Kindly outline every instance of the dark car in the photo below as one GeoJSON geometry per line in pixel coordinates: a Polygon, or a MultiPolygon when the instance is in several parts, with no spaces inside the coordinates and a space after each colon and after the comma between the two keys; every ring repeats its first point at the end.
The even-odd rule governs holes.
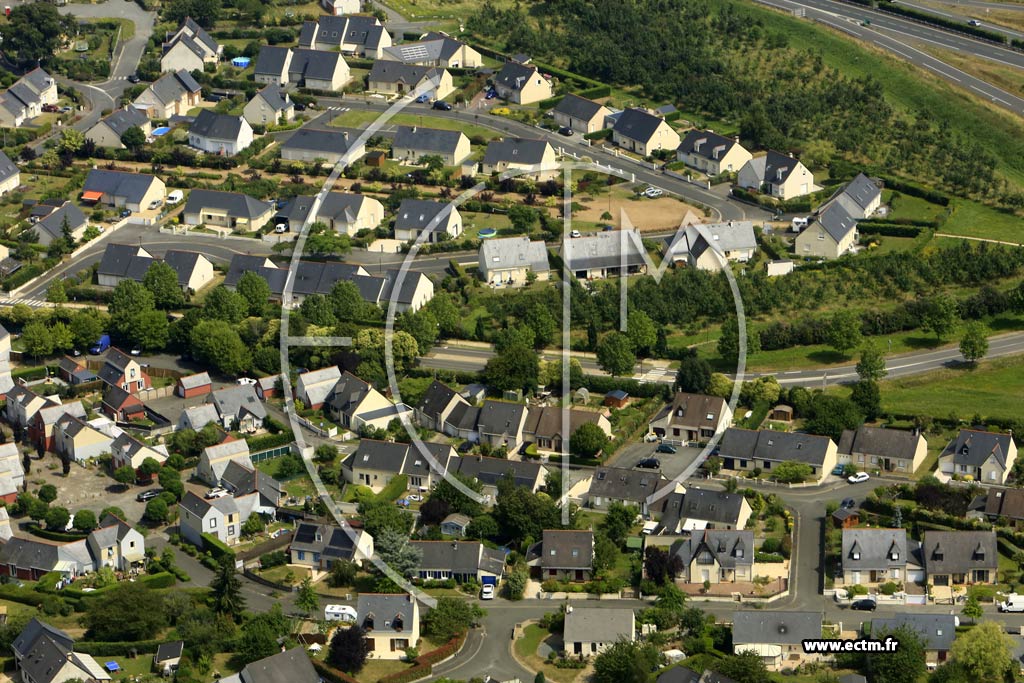
{"type": "Polygon", "coordinates": [[[659,453],[673,454],[677,453],[677,449],[673,446],[669,444],[663,443],[656,447],[656,452],[659,453]]]}
{"type": "Polygon", "coordinates": [[[308,108],[305,104],[296,102],[295,104],[294,102],[294,107],[295,111],[304,111],[308,108]]]}
{"type": "Polygon", "coordinates": [[[161,493],[163,493],[163,489],[156,488],[154,489],[150,489],[139,493],[136,498],[138,502],[146,502],[160,496],[161,493]]]}
{"type": "Polygon", "coordinates": [[[444,101],[438,100],[433,103],[432,108],[436,110],[448,111],[452,110],[452,105],[444,101]]]}
{"type": "Polygon", "coordinates": [[[461,444],[457,447],[457,452],[462,453],[466,453],[472,450],[474,445],[472,441],[466,441],[461,444]]]}
{"type": "Polygon", "coordinates": [[[842,476],[845,471],[845,465],[838,465],[832,470],[831,474],[837,476],[842,476]]]}
{"type": "Polygon", "coordinates": [[[559,134],[565,136],[570,137],[574,135],[574,131],[570,127],[564,126],[559,129],[559,134]]]}
{"type": "Polygon", "coordinates": [[[486,93],[484,98],[488,100],[493,99],[497,96],[497,92],[493,89],[489,89],[486,93]]]}
{"type": "Polygon", "coordinates": [[[120,212],[119,217],[122,218],[126,218],[132,215],[132,211],[129,209],[125,208],[120,212]]]}
{"type": "Polygon", "coordinates": [[[850,610],[869,611],[875,611],[877,607],[876,600],[866,598],[856,600],[851,603],[850,610]]]}
{"type": "Polygon", "coordinates": [[[131,73],[127,78],[128,81],[133,84],[136,84],[140,82],[140,79],[138,75],[134,73],[131,73]]]}
{"type": "Polygon", "coordinates": [[[656,458],[647,458],[641,460],[637,463],[635,467],[639,468],[650,469],[660,469],[661,465],[660,460],[656,458]]]}
{"type": "Polygon", "coordinates": [[[845,509],[853,509],[856,505],[855,500],[851,498],[847,498],[842,500],[841,507],[845,509]]]}

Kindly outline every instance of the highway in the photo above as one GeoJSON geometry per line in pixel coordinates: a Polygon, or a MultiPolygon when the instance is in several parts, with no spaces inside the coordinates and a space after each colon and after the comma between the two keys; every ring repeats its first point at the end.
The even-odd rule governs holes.
{"type": "MultiPolygon", "coordinates": [[[[950,20],[960,22],[966,25],[973,15],[969,15],[955,12],[948,12],[905,0],[893,0],[908,8],[937,15],[950,20]]],[[[986,30],[1002,34],[1013,39],[1020,39],[1024,38],[1024,32],[1019,31],[1012,29],[990,22],[983,22],[982,27],[986,30]]]]}

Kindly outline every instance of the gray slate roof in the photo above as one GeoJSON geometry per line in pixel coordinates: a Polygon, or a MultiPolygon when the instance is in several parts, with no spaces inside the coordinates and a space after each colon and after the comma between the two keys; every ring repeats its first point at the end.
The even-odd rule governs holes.
{"type": "Polygon", "coordinates": [[[139,203],[156,179],[153,175],[113,171],[102,169],[93,169],[88,173],[82,191],[94,191],[120,197],[125,197],[128,203],[139,203]]]}
{"type": "Polygon", "coordinates": [[[593,563],[594,535],[591,530],[555,530],[545,529],[543,533],[540,548],[540,566],[546,569],[590,569],[593,563]]]}
{"type": "Polygon", "coordinates": [[[149,88],[161,103],[168,104],[178,100],[186,93],[197,93],[201,91],[201,87],[188,71],[181,70],[166,74],[153,83],[149,88]]]}
{"type": "Polygon", "coordinates": [[[246,665],[240,673],[240,677],[244,683],[280,683],[284,681],[291,683],[318,683],[322,680],[301,646],[271,656],[246,665]]]}
{"type": "Polygon", "coordinates": [[[63,237],[63,225],[66,216],[69,228],[74,231],[85,225],[87,221],[85,216],[75,203],[67,202],[65,204],[35,224],[32,228],[50,235],[51,239],[58,239],[63,237]]]}
{"type": "Polygon", "coordinates": [[[438,32],[432,32],[425,35],[422,40],[384,48],[383,53],[394,60],[407,63],[433,62],[450,59],[465,44],[450,37],[446,34],[438,32]]]}
{"type": "Polygon", "coordinates": [[[287,94],[278,84],[270,84],[257,93],[274,111],[279,112],[284,111],[294,106],[287,94]]]}
{"type": "Polygon", "coordinates": [[[211,381],[208,372],[202,372],[179,378],[179,381],[183,388],[188,389],[197,388],[210,385],[211,381]]]}
{"type": "Polygon", "coordinates": [[[300,76],[305,79],[332,80],[340,62],[344,61],[341,53],[329,51],[306,49],[293,49],[291,62],[288,69],[290,77],[294,74],[297,81],[300,76]]]}
{"type": "Polygon", "coordinates": [[[261,47],[254,65],[254,74],[259,75],[268,75],[281,76],[284,71],[284,66],[291,52],[290,48],[266,45],[261,47]]]}
{"type": "Polygon", "coordinates": [[[834,202],[829,204],[817,214],[816,221],[836,242],[840,242],[852,231],[856,229],[856,221],[839,202],[834,202]]]}
{"type": "Polygon", "coordinates": [[[115,111],[102,121],[119,137],[123,136],[128,129],[135,126],[140,127],[147,123],[148,119],[143,111],[133,107],[128,107],[115,111]]]}
{"type": "Polygon", "coordinates": [[[912,460],[915,454],[919,440],[924,437],[905,430],[861,426],[856,430],[844,430],[838,445],[838,452],[842,454],[861,453],[871,455],[891,457],[912,460]]]}
{"type": "Polygon", "coordinates": [[[759,644],[800,645],[804,639],[820,639],[822,635],[822,616],[820,612],[808,612],[765,610],[738,611],[733,613],[733,645],[759,644]]]}
{"type": "Polygon", "coordinates": [[[461,131],[429,128],[414,126],[399,126],[396,131],[393,142],[393,149],[411,149],[421,152],[441,154],[451,154],[455,152],[458,145],[465,136],[461,131]]]}
{"type": "Polygon", "coordinates": [[[554,107],[554,112],[578,119],[589,121],[601,111],[603,105],[573,94],[568,94],[554,107]]]}
{"type": "Polygon", "coordinates": [[[344,132],[337,130],[329,130],[302,128],[293,133],[282,145],[282,149],[332,153],[337,154],[344,154],[350,150],[350,143],[344,132]]]}
{"type": "Polygon", "coordinates": [[[639,267],[645,264],[644,253],[637,247],[632,238],[627,233],[632,231],[616,230],[618,231],[602,232],[567,240],[563,249],[565,260],[571,271],[621,267],[623,251],[625,251],[625,260],[627,267],[639,267]]]}
{"type": "Polygon", "coordinates": [[[1012,437],[1008,434],[1003,434],[974,430],[962,429],[955,440],[951,441],[943,452],[943,456],[953,453],[953,460],[955,464],[979,467],[991,456],[1003,467],[1005,467],[1007,455],[1010,449],[1012,437]]]}
{"type": "Polygon", "coordinates": [[[413,625],[414,607],[413,596],[404,594],[359,593],[357,607],[357,623],[366,630],[372,630],[376,632],[411,632],[413,625]],[[397,623],[401,624],[400,629],[395,627],[397,623]]]}
{"type": "Polygon", "coordinates": [[[724,157],[735,146],[739,144],[735,139],[726,137],[707,130],[691,130],[685,136],[676,150],[683,154],[691,154],[716,161],[724,157]]]}
{"type": "Polygon", "coordinates": [[[729,428],[725,432],[721,441],[721,456],[748,459],[754,458],[776,462],[792,461],[805,463],[818,467],[822,466],[831,441],[829,437],[800,433],[793,433],[768,430],[756,431],[737,428],[729,428]]]}
{"type": "Polygon", "coordinates": [[[870,179],[862,173],[858,173],[856,177],[848,183],[842,192],[846,197],[862,210],[866,210],[881,193],[881,189],[870,179]]]}
{"type": "Polygon", "coordinates": [[[245,194],[201,189],[193,189],[190,194],[184,209],[184,213],[197,213],[204,209],[216,209],[226,211],[230,216],[244,218],[252,220],[263,215],[273,207],[270,203],[258,200],[245,194]]]}
{"type": "Polygon", "coordinates": [[[236,141],[243,128],[244,119],[240,116],[233,116],[226,114],[218,114],[208,109],[203,109],[196,118],[189,131],[192,134],[211,139],[236,141]]]}
{"type": "Polygon", "coordinates": [[[902,529],[892,529],[875,528],[871,529],[844,529],[842,533],[842,549],[841,562],[844,570],[881,570],[905,566],[909,558],[906,530],[902,529]]]}
{"type": "Polygon", "coordinates": [[[671,239],[668,252],[674,255],[689,252],[696,260],[709,247],[722,254],[727,251],[757,249],[757,244],[752,221],[729,221],[722,223],[690,225],[671,239]]]}
{"type": "Polygon", "coordinates": [[[394,230],[426,229],[437,216],[444,214],[435,225],[433,229],[440,229],[441,225],[445,222],[453,209],[452,205],[446,202],[438,202],[430,200],[404,199],[398,209],[395,220],[394,230]]]}
{"type": "Polygon", "coordinates": [[[662,526],[667,529],[671,529],[688,519],[700,520],[712,523],[736,525],[739,518],[744,500],[743,495],[721,491],[713,491],[691,487],[683,493],[677,492],[667,496],[662,519],[662,526]]]}
{"type": "Polygon", "coordinates": [[[506,434],[514,434],[524,423],[523,419],[526,413],[526,406],[521,404],[492,400],[487,400],[482,407],[478,423],[481,434],[492,434],[497,435],[506,434]]]}
{"type": "Polygon", "coordinates": [[[669,482],[658,472],[645,471],[611,467],[599,467],[594,471],[587,496],[592,501],[596,498],[627,501],[639,504],[645,502],[648,497],[669,482]]]}
{"type": "Polygon", "coordinates": [[[614,127],[614,132],[634,140],[649,142],[659,127],[663,123],[662,119],[642,109],[626,108],[618,118],[614,127]]]}
{"type": "Polygon", "coordinates": [[[572,611],[565,615],[564,630],[564,642],[569,644],[579,642],[614,643],[623,639],[632,641],[634,637],[635,621],[633,610],[626,608],[609,609],[590,607],[573,607],[572,611]]]}
{"type": "Polygon", "coordinates": [[[771,183],[783,183],[795,169],[799,161],[787,155],[769,149],[764,157],[764,170],[763,181],[771,183]]]}
{"type": "Polygon", "coordinates": [[[544,154],[550,147],[547,141],[541,139],[505,138],[490,142],[487,147],[483,161],[484,165],[495,165],[503,162],[533,165],[542,163],[544,159],[544,154]]]}
{"type": "Polygon", "coordinates": [[[250,385],[242,385],[214,391],[210,396],[209,401],[215,405],[220,415],[228,415],[239,417],[246,413],[250,414],[259,419],[264,419],[267,414],[266,408],[256,395],[255,388],[250,385]]]}
{"type": "Polygon", "coordinates": [[[476,480],[485,485],[494,486],[505,476],[510,476],[516,485],[531,487],[545,470],[539,462],[514,461],[497,458],[477,456],[458,458],[453,461],[452,470],[457,465],[459,473],[476,480]]]}
{"type": "Polygon", "coordinates": [[[941,531],[927,530],[924,534],[921,551],[925,569],[929,575],[957,573],[968,573],[974,569],[986,569],[995,570],[998,564],[998,555],[995,531],[941,531]]]}
{"type": "Polygon", "coordinates": [[[876,634],[884,630],[890,633],[901,627],[906,627],[915,632],[921,637],[925,644],[925,649],[932,651],[949,651],[956,636],[956,616],[949,614],[911,614],[907,613],[888,618],[872,618],[871,623],[872,637],[877,638],[876,634]]]}
{"type": "Polygon", "coordinates": [[[23,655],[31,649],[40,637],[45,635],[57,642],[65,645],[69,650],[75,641],[65,632],[33,616],[13,642],[12,647],[15,651],[23,655]]]}
{"type": "Polygon", "coordinates": [[[426,78],[440,78],[443,70],[433,67],[421,66],[386,60],[377,60],[373,63],[367,80],[371,83],[403,84],[409,88],[414,87],[426,78]]]}
{"type": "Polygon", "coordinates": [[[738,566],[753,565],[755,553],[754,536],[752,531],[738,530],[706,530],[698,534],[694,533],[688,538],[682,538],[671,545],[671,554],[677,556],[687,567],[696,556],[698,564],[712,564],[712,558],[725,568],[734,568],[738,566]]]}
{"type": "Polygon", "coordinates": [[[535,67],[509,61],[505,63],[494,79],[495,83],[518,91],[536,75],[538,71],[535,67]]]}
{"type": "Polygon", "coordinates": [[[481,269],[501,269],[525,267],[535,272],[547,272],[550,268],[546,244],[542,241],[531,241],[527,235],[485,240],[481,241],[479,261],[481,269]]]}
{"type": "Polygon", "coordinates": [[[18,167],[14,163],[6,154],[0,151],[0,183],[4,182],[20,172],[18,167]]]}
{"type": "MultiPolygon", "coordinates": [[[[297,527],[290,546],[291,550],[316,553],[329,558],[351,561],[355,555],[356,547],[355,542],[346,530],[338,526],[332,525],[321,525],[303,520],[297,527]]],[[[355,535],[361,532],[353,531],[355,535]]]]}
{"type": "Polygon", "coordinates": [[[422,558],[419,566],[419,570],[448,570],[454,573],[476,573],[481,570],[502,577],[504,565],[504,555],[501,551],[488,548],[478,541],[413,541],[409,544],[422,552],[422,558]]]}

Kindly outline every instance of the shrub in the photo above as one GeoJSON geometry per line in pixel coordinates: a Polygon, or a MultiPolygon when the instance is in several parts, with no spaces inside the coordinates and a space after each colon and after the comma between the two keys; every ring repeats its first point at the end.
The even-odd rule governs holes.
{"type": "Polygon", "coordinates": [[[897,583],[892,581],[879,585],[879,592],[884,595],[890,596],[893,595],[900,590],[901,586],[897,583]]]}
{"type": "Polygon", "coordinates": [[[285,565],[288,560],[287,554],[283,551],[273,551],[260,556],[259,560],[261,569],[267,569],[285,565]]]}

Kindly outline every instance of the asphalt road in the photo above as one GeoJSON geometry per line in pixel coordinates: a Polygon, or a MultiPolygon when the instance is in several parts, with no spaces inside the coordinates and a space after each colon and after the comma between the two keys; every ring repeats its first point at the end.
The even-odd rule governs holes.
{"type": "Polygon", "coordinates": [[[1024,11],[1024,4],[1012,2],[987,2],[983,0],[933,0],[936,2],[953,7],[973,7],[985,9],[1005,10],[1016,11],[1024,11]]]}
{"type": "MultiPolygon", "coordinates": [[[[953,12],[947,12],[930,7],[905,0],[895,0],[896,2],[909,8],[938,15],[946,19],[960,22],[966,25],[972,17],[965,14],[953,12]]],[[[983,28],[1016,39],[1024,38],[1024,32],[1015,30],[996,24],[988,22],[983,22],[983,28]]]]}

